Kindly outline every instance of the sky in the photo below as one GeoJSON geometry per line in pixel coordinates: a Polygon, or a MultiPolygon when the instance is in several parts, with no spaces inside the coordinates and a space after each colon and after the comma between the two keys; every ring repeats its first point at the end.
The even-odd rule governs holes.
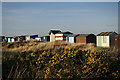
{"type": "Polygon", "coordinates": [[[0,1],[0,37],[2,34],[2,13],[1,15],[2,11],[2,3],[0,1]]]}
{"type": "Polygon", "coordinates": [[[27,34],[38,34],[39,36],[48,35],[48,33],[50,30],[51,29],[58,29],[62,31],[70,31],[76,34],[86,34],[90,33],[97,34],[104,31],[113,31],[118,32],[118,3],[116,2],[3,2],[2,5],[2,34],[6,36],[29,35],[27,34]]]}
{"type": "Polygon", "coordinates": [[[27,1],[32,2],[118,2],[120,0],[2,0],[2,2],[29,2],[27,1]]]}

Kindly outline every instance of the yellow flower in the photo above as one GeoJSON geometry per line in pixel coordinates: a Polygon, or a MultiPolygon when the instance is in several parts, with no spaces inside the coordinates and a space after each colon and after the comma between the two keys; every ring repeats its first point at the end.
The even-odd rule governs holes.
{"type": "Polygon", "coordinates": [[[18,65],[20,63],[17,62],[16,64],[18,65]]]}
{"type": "Polygon", "coordinates": [[[34,53],[31,53],[31,56],[35,57],[34,53]]]}
{"type": "Polygon", "coordinates": [[[91,67],[94,68],[94,66],[91,67]]]}
{"type": "Polygon", "coordinates": [[[100,63],[99,66],[100,66],[104,65],[100,63]]]}
{"type": "Polygon", "coordinates": [[[91,62],[94,62],[94,58],[93,59],[92,57],[91,62]]]}
{"type": "Polygon", "coordinates": [[[47,78],[47,75],[45,73],[45,78],[47,78]]]}
{"type": "Polygon", "coordinates": [[[37,60],[38,62],[40,60],[40,56],[37,60]]]}
{"type": "Polygon", "coordinates": [[[45,55],[47,53],[43,52],[42,55],[45,55]]]}
{"type": "Polygon", "coordinates": [[[38,64],[38,62],[35,63],[38,64]]]}
{"type": "Polygon", "coordinates": [[[72,78],[72,76],[68,76],[68,78],[72,78]]]}
{"type": "Polygon", "coordinates": [[[86,52],[85,56],[87,57],[88,54],[86,52]]]}
{"type": "Polygon", "coordinates": [[[48,62],[51,63],[51,60],[48,62]]]}
{"type": "Polygon", "coordinates": [[[41,53],[39,56],[42,57],[41,53]]]}
{"type": "Polygon", "coordinates": [[[61,69],[57,72],[59,72],[63,69],[61,69]]]}
{"type": "Polygon", "coordinates": [[[60,76],[60,74],[55,74],[58,76],[60,76]]]}
{"type": "Polygon", "coordinates": [[[96,61],[99,61],[99,59],[96,59],[96,61]]]}
{"type": "Polygon", "coordinates": [[[35,55],[32,56],[35,57],[35,55]]]}
{"type": "Polygon", "coordinates": [[[79,51],[77,50],[73,52],[77,53],[79,51]]]}
{"type": "Polygon", "coordinates": [[[64,51],[65,54],[68,52],[64,51]]]}
{"type": "Polygon", "coordinates": [[[94,55],[96,55],[96,52],[94,52],[94,55]]]}
{"type": "Polygon", "coordinates": [[[55,64],[55,62],[52,63],[55,64]]]}
{"type": "Polygon", "coordinates": [[[51,61],[54,62],[54,60],[51,61]]]}
{"type": "Polygon", "coordinates": [[[99,72],[101,70],[98,68],[97,72],[99,72]]]}
{"type": "Polygon", "coordinates": [[[92,53],[90,53],[90,56],[92,56],[92,53]]]}
{"type": "Polygon", "coordinates": [[[93,53],[95,50],[92,50],[93,53]]]}
{"type": "Polygon", "coordinates": [[[34,53],[31,53],[31,57],[33,54],[34,53]]]}
{"type": "Polygon", "coordinates": [[[44,61],[41,61],[42,64],[44,61]]]}
{"type": "Polygon", "coordinates": [[[101,72],[104,73],[104,71],[101,72]]]}
{"type": "Polygon", "coordinates": [[[97,76],[97,73],[96,74],[97,76]]]}
{"type": "Polygon", "coordinates": [[[46,72],[48,75],[50,72],[50,68],[48,66],[46,72]]]}
{"type": "Polygon", "coordinates": [[[70,47],[69,50],[71,49],[70,47]]]}
{"type": "Polygon", "coordinates": [[[23,61],[23,58],[21,56],[20,60],[23,61]]]}
{"type": "Polygon", "coordinates": [[[74,68],[75,70],[75,67],[74,68]]]}
{"type": "Polygon", "coordinates": [[[59,77],[62,78],[62,76],[59,77]]]}
{"type": "Polygon", "coordinates": [[[106,70],[106,67],[102,68],[106,70]]]}
{"type": "Polygon", "coordinates": [[[114,72],[111,73],[115,76],[118,75],[114,72]]]}
{"type": "Polygon", "coordinates": [[[87,67],[87,65],[84,65],[83,69],[87,67]]]}

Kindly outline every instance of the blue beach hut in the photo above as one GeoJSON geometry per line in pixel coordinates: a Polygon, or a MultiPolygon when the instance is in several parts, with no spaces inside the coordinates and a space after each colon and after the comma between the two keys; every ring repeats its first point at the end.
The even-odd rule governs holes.
{"type": "Polygon", "coordinates": [[[78,34],[71,34],[73,35],[69,35],[66,37],[66,41],[68,41],[70,43],[76,43],[76,37],[80,35],[78,34]]]}

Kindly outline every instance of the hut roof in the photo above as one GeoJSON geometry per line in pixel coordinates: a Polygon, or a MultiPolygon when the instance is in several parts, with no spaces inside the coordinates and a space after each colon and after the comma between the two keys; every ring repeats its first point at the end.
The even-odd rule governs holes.
{"type": "Polygon", "coordinates": [[[120,34],[119,34],[115,36],[120,36],[120,34]]]}
{"type": "Polygon", "coordinates": [[[50,30],[49,33],[50,36],[50,32],[51,33],[55,34],[62,31],[59,30],[50,30]]]}
{"type": "Polygon", "coordinates": [[[71,35],[66,36],[69,37],[74,37],[80,34],[73,34],[71,35]]]}
{"type": "Polygon", "coordinates": [[[102,32],[96,36],[108,36],[113,33],[114,33],[118,34],[115,32],[102,32]]]}
{"type": "Polygon", "coordinates": [[[80,35],[76,37],[86,37],[91,34],[78,34],[80,35]]]}
{"type": "Polygon", "coordinates": [[[68,31],[64,32],[59,32],[56,34],[74,34],[68,31]]]}

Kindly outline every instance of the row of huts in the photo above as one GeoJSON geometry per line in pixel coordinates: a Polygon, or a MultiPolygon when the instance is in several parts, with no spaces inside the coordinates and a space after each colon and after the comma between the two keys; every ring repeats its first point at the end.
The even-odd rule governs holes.
{"type": "Polygon", "coordinates": [[[95,44],[99,47],[110,47],[115,46],[115,42],[117,46],[117,41],[118,39],[114,37],[117,37],[117,33],[115,32],[102,32],[96,35],[92,34],[74,34],[70,32],[62,32],[59,30],[52,30],[49,32],[50,38],[50,43],[51,41],[60,40],[65,40],[71,43],[84,43],[82,44],[93,43],[95,44]],[[116,43],[115,41],[116,39],[116,43]]]}
{"type": "Polygon", "coordinates": [[[13,37],[4,37],[3,41],[11,42],[25,40],[30,40],[35,39],[41,41],[50,41],[50,42],[58,40],[62,40],[67,41],[71,43],[84,43],[82,44],[93,43],[95,44],[99,47],[109,47],[116,46],[114,47],[119,48],[120,46],[120,35],[119,35],[115,32],[102,32],[96,35],[92,34],[73,34],[73,33],[68,31],[64,32],[62,32],[59,30],[50,30],[49,33],[49,35],[47,36],[38,37],[38,35],[25,35],[13,37]]]}
{"type": "Polygon", "coordinates": [[[2,36],[2,40],[0,41],[5,41],[9,43],[12,42],[25,40],[31,40],[36,38],[37,37],[39,36],[37,35],[20,35],[22,36],[9,37],[2,36]]]}

